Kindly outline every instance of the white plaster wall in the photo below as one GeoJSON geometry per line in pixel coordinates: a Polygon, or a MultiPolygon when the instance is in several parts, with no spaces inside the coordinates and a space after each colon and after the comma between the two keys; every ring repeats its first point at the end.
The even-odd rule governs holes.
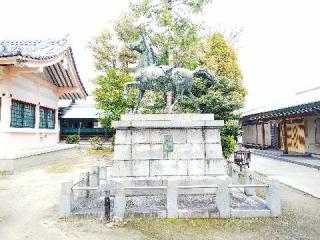
{"type": "MultiPolygon", "coordinates": [[[[315,116],[309,116],[311,117],[306,117],[304,118],[305,124],[305,130],[307,134],[305,134],[305,151],[309,153],[320,154],[320,145],[316,145],[315,140],[315,126],[316,128],[315,120],[318,118],[315,116]]],[[[319,117],[320,119],[320,116],[319,117]]]]}
{"type": "Polygon", "coordinates": [[[56,129],[39,129],[37,125],[39,117],[39,111],[36,109],[36,124],[35,128],[10,128],[11,103],[12,99],[23,101],[28,103],[35,104],[37,109],[41,106],[48,107],[56,110],[56,114],[58,114],[58,95],[56,86],[48,82],[40,77],[40,71],[38,74],[34,73],[16,73],[14,69],[13,74],[3,74],[0,83],[0,98],[3,92],[6,93],[6,101],[2,101],[2,114],[0,122],[0,155],[10,154],[21,151],[49,146],[52,146],[58,143],[59,139],[59,127],[56,116],[56,129]]]}
{"type": "Polygon", "coordinates": [[[265,124],[265,145],[267,146],[271,146],[271,123],[267,123],[269,124],[265,124]]]}

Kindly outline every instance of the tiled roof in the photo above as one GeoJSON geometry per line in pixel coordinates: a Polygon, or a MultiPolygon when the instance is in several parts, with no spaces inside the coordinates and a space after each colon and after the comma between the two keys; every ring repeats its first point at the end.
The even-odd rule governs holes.
{"type": "Polygon", "coordinates": [[[70,47],[68,42],[66,38],[63,38],[58,40],[47,40],[25,41],[20,41],[0,40],[0,57],[11,57],[18,56],[31,59],[38,60],[48,60],[53,59],[59,56],[64,52],[70,47]]]}
{"type": "Polygon", "coordinates": [[[280,102],[275,102],[277,103],[267,105],[262,107],[247,111],[243,112],[242,115],[243,118],[252,120],[257,119],[262,119],[276,117],[293,115],[294,114],[302,114],[316,111],[320,111],[320,87],[312,89],[298,93],[297,94],[285,99],[280,102]]]}
{"type": "Polygon", "coordinates": [[[84,98],[88,95],[81,80],[76,66],[72,49],[66,37],[65,38],[54,40],[50,39],[46,40],[22,41],[0,40],[0,59],[6,59],[10,57],[14,58],[16,62],[21,58],[27,62],[28,60],[39,63],[44,63],[44,73],[47,75],[49,80],[55,85],[59,87],[72,87],[79,86],[80,93],[66,93],[59,98],[64,99],[79,99],[84,98]],[[61,57],[68,56],[67,58],[72,67],[68,69],[64,67],[64,63],[61,57]]]}
{"type": "Polygon", "coordinates": [[[96,108],[96,103],[93,96],[89,96],[84,100],[76,100],[75,103],[67,102],[63,100],[59,100],[59,109],[61,113],[61,118],[64,119],[93,119],[97,119],[102,115],[103,111],[96,108]]]}

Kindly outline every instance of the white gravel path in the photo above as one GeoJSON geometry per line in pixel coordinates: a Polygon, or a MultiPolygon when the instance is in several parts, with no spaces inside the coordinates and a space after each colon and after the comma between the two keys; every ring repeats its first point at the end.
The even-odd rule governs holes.
{"type": "Polygon", "coordinates": [[[285,162],[269,158],[258,156],[253,154],[251,163],[250,170],[252,170],[277,180],[289,186],[309,194],[315,197],[320,198],[320,171],[316,169],[303,166],[287,162],[285,162]]]}

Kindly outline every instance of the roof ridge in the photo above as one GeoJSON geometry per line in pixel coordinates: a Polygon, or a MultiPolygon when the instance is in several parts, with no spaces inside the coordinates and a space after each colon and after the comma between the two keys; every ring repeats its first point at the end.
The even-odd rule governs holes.
{"type": "Polygon", "coordinates": [[[305,93],[316,90],[320,89],[320,86],[316,87],[309,89],[298,92],[295,94],[297,95],[305,93]]]}

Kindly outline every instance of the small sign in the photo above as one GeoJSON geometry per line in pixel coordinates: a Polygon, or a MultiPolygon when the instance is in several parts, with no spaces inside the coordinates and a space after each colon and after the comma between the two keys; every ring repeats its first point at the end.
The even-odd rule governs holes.
{"type": "Polygon", "coordinates": [[[164,159],[168,159],[168,156],[169,152],[173,152],[173,139],[172,135],[164,135],[163,151],[164,155],[164,159]]]}

